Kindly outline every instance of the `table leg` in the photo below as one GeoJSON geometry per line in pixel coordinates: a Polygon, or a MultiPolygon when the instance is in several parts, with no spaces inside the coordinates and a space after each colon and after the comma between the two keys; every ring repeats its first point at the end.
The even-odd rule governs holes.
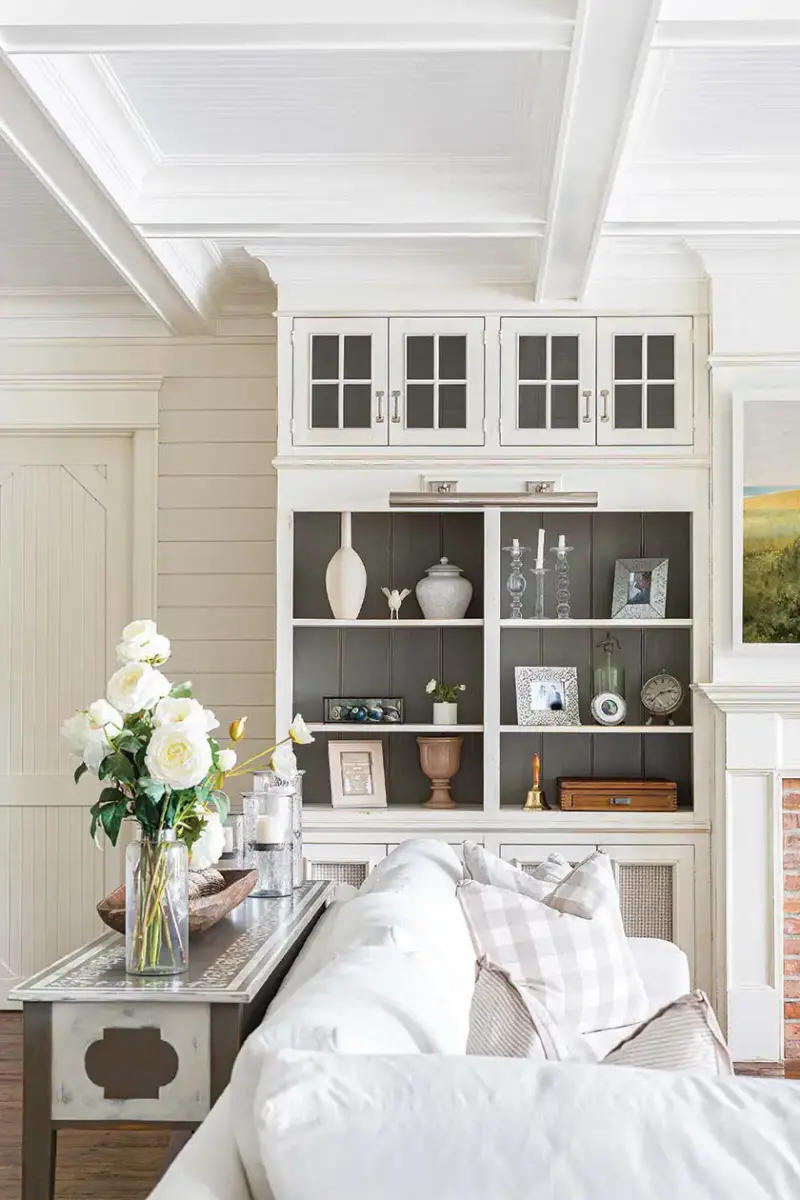
{"type": "Polygon", "coordinates": [[[56,1157],[56,1132],[52,1125],[51,1093],[52,1051],[51,1005],[46,1003],[25,1003],[23,1011],[23,1134],[22,1157],[22,1200],[52,1200],[54,1192],[56,1157]]]}

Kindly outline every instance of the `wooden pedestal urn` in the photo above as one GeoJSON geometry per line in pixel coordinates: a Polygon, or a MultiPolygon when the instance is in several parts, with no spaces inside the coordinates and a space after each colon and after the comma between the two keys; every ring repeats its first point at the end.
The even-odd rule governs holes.
{"type": "Polygon", "coordinates": [[[460,768],[462,743],[463,739],[458,736],[421,736],[416,739],[419,747],[421,769],[432,784],[431,796],[422,806],[431,809],[452,809],[457,807],[451,796],[450,788],[451,780],[460,768]]]}

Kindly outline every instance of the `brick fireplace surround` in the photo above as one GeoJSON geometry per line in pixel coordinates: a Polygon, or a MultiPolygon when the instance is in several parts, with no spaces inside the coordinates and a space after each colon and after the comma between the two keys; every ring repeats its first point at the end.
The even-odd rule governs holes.
{"type": "Polygon", "coordinates": [[[800,778],[784,778],[782,786],[783,801],[784,891],[783,909],[784,991],[784,1053],[786,1059],[800,1060],[800,778]]]}

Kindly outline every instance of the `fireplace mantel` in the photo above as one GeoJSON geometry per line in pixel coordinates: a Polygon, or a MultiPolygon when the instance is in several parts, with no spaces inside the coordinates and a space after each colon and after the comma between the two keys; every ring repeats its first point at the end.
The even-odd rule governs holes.
{"type": "Polygon", "coordinates": [[[725,682],[723,683],[699,683],[694,686],[696,691],[703,693],[713,704],[725,713],[732,713],[744,711],[793,716],[800,715],[800,683],[774,682],[759,683],[745,682],[725,682]]]}

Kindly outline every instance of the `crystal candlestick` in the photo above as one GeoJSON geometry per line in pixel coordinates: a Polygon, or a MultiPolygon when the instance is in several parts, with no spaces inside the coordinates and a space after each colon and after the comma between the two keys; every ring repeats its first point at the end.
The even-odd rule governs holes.
{"type": "Polygon", "coordinates": [[[512,544],[502,549],[511,555],[510,570],[505,586],[510,598],[510,619],[522,619],[522,599],[527,587],[527,582],[523,572],[522,557],[529,547],[519,545],[518,539],[513,539],[512,544]]]}
{"type": "Polygon", "coordinates": [[[533,615],[534,619],[542,620],[545,616],[545,577],[549,569],[543,566],[531,568],[531,572],[535,578],[534,610],[533,615]]]}
{"type": "Polygon", "coordinates": [[[551,552],[555,554],[555,561],[556,615],[558,619],[569,619],[571,611],[570,606],[570,585],[568,556],[573,548],[565,545],[561,545],[551,548],[551,552]]]}

